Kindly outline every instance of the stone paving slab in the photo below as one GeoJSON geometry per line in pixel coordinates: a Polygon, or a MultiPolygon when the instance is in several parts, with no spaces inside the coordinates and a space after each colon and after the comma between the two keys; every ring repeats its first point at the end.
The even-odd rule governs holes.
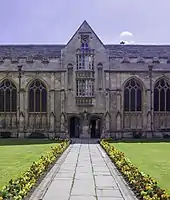
{"type": "Polygon", "coordinates": [[[68,200],[96,200],[96,197],[92,196],[70,196],[72,197],[68,200]]]}
{"type": "Polygon", "coordinates": [[[119,198],[109,197],[98,197],[98,200],[125,200],[123,198],[119,198]]]}
{"type": "Polygon", "coordinates": [[[47,187],[45,195],[41,198],[34,198],[34,200],[55,200],[59,199],[64,200],[132,200],[136,199],[122,180],[120,185],[116,178],[118,175],[116,171],[115,166],[109,161],[105,152],[101,149],[100,145],[96,143],[92,143],[79,140],[78,142],[70,145],[70,149],[65,159],[61,165],[58,171],[55,175],[51,181],[51,185],[47,187]],[[108,162],[110,165],[109,167],[108,162]]]}
{"type": "Polygon", "coordinates": [[[114,197],[118,198],[122,198],[122,195],[119,189],[97,189],[96,192],[98,197],[113,197],[116,198],[114,197]]]}

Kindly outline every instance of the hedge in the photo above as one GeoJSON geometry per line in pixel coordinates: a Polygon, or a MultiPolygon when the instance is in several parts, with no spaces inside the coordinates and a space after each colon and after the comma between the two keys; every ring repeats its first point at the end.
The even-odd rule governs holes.
{"type": "Polygon", "coordinates": [[[100,142],[101,145],[114,163],[117,168],[121,173],[135,194],[138,199],[145,200],[170,200],[170,195],[169,195],[162,189],[158,186],[157,181],[152,178],[148,175],[144,174],[144,173],[139,171],[139,169],[132,164],[129,159],[125,157],[124,153],[118,150],[111,144],[106,140],[102,139],[100,142]]]}
{"type": "Polygon", "coordinates": [[[8,184],[9,185],[4,186],[0,192],[0,200],[20,200],[27,196],[30,191],[40,178],[49,168],[60,156],[65,150],[68,146],[70,142],[68,141],[70,140],[65,140],[63,141],[55,146],[56,147],[51,147],[51,149],[46,155],[42,156],[41,157],[37,162],[33,162],[33,163],[29,169],[21,176],[14,180],[11,179],[8,184]]]}

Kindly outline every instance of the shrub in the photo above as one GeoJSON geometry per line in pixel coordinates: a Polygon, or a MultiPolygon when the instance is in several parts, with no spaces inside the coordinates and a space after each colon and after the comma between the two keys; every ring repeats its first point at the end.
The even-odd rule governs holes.
{"type": "Polygon", "coordinates": [[[44,172],[46,172],[50,165],[52,165],[61,154],[62,154],[69,144],[69,142],[70,141],[66,140],[58,144],[54,147],[51,148],[51,151],[47,152],[47,154],[41,157],[37,162],[33,162],[33,163],[29,169],[29,170],[24,173],[21,177],[19,177],[15,180],[10,180],[8,185],[3,187],[2,191],[0,191],[0,200],[9,200],[13,199],[16,200],[20,200],[27,196],[27,195],[32,188],[37,182],[44,172]]]}
{"type": "Polygon", "coordinates": [[[12,134],[10,133],[12,132],[1,132],[0,134],[2,138],[10,138],[12,134]]]}
{"type": "Polygon", "coordinates": [[[132,132],[133,138],[141,138],[142,137],[142,133],[138,131],[134,131],[132,132]]]}
{"type": "Polygon", "coordinates": [[[132,164],[129,159],[127,159],[123,153],[115,148],[115,147],[106,140],[101,140],[100,144],[105,150],[118,169],[122,174],[124,178],[132,189],[138,198],[144,200],[168,200],[170,199],[170,195],[166,194],[165,190],[162,189],[158,186],[156,181],[149,176],[139,171],[139,169],[132,164]]]}
{"type": "Polygon", "coordinates": [[[170,138],[170,135],[166,133],[167,134],[163,134],[163,138],[170,138]]]}
{"type": "Polygon", "coordinates": [[[33,132],[27,137],[30,139],[42,139],[47,138],[45,134],[38,132],[33,132]]]}

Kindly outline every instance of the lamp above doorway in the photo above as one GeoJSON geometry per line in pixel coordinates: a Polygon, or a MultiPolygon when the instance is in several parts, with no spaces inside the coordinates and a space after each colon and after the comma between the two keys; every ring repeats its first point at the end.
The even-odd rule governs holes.
{"type": "Polygon", "coordinates": [[[84,119],[86,119],[86,121],[88,117],[87,116],[88,114],[86,110],[84,110],[83,115],[84,115],[84,119]]]}

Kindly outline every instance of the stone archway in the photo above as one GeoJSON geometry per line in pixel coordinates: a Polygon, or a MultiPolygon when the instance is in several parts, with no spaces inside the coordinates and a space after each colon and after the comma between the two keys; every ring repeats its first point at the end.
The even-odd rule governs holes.
{"type": "Polygon", "coordinates": [[[70,138],[79,138],[80,136],[80,118],[78,117],[72,116],[74,117],[70,117],[69,122],[69,132],[70,138]]]}
{"type": "Polygon", "coordinates": [[[101,137],[102,127],[101,129],[102,125],[101,127],[102,124],[101,117],[97,116],[92,116],[89,120],[89,129],[91,138],[99,138],[101,137]]]}

